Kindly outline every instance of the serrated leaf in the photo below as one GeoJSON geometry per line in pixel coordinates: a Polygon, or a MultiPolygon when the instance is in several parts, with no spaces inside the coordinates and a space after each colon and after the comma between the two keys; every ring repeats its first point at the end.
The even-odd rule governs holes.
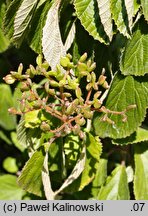
{"type": "Polygon", "coordinates": [[[75,8],[77,16],[80,19],[81,23],[91,36],[93,36],[93,38],[101,42],[102,43],[108,44],[109,43],[109,39],[105,32],[104,27],[101,22],[100,18],[99,13],[97,2],[96,0],[92,1],[93,0],[75,0],[74,3],[75,8]]]}
{"type": "Polygon", "coordinates": [[[87,134],[86,145],[86,159],[84,169],[80,176],[76,179],[76,177],[74,182],[67,188],[66,187],[66,191],[70,191],[72,192],[84,190],[82,189],[89,184],[94,178],[95,177],[98,166],[100,160],[100,156],[102,152],[102,145],[99,139],[95,138],[91,133],[87,134]]]}
{"type": "Polygon", "coordinates": [[[42,5],[40,1],[39,4],[36,10],[31,22],[31,26],[30,31],[27,37],[29,43],[31,48],[36,52],[38,53],[42,53],[42,34],[43,26],[45,25],[46,17],[48,11],[51,6],[51,4],[47,1],[42,1],[42,5]]]}
{"type": "Polygon", "coordinates": [[[22,188],[26,191],[34,194],[38,196],[43,196],[43,192],[42,177],[41,173],[43,166],[45,154],[44,148],[42,146],[41,148],[37,150],[27,162],[22,171],[21,174],[18,179],[18,183],[21,187],[22,188]]]}
{"type": "Polygon", "coordinates": [[[17,45],[20,45],[22,42],[24,38],[25,33],[26,35],[26,30],[28,29],[30,22],[33,16],[35,10],[37,6],[38,0],[24,0],[21,4],[16,14],[14,22],[14,31],[13,38],[17,45]]]}
{"type": "Polygon", "coordinates": [[[124,53],[123,53],[120,66],[123,75],[129,75],[142,76],[147,73],[148,73],[148,26],[147,24],[143,22],[143,23],[141,22],[138,29],[135,31],[133,35],[131,41],[130,39],[125,47],[124,53]]]}
{"type": "Polygon", "coordinates": [[[17,177],[12,175],[3,175],[1,176],[0,177],[0,200],[21,200],[22,198],[25,193],[17,184],[17,177]]]}
{"type": "Polygon", "coordinates": [[[148,1],[146,0],[141,0],[141,4],[143,9],[143,13],[146,21],[147,20],[148,22],[148,1]]]}
{"type": "Polygon", "coordinates": [[[12,38],[14,31],[14,21],[16,13],[19,7],[23,0],[14,0],[13,2],[12,0],[8,8],[4,17],[4,29],[6,36],[10,39],[12,38]]]}
{"type": "MultiPolygon", "coordinates": [[[[112,18],[114,19],[115,23],[117,26],[117,28],[121,34],[122,33],[125,36],[129,38],[130,38],[130,34],[128,22],[128,15],[126,10],[125,1],[119,0],[111,0],[111,4],[110,8],[111,6],[112,18]]],[[[131,0],[130,1],[131,3],[131,0]]]]}
{"type": "Polygon", "coordinates": [[[102,200],[129,200],[129,190],[128,186],[127,177],[126,171],[124,166],[120,165],[119,165],[112,171],[111,176],[110,176],[107,178],[105,186],[102,187],[98,196],[97,199],[102,200]]]}
{"type": "Polygon", "coordinates": [[[84,144],[82,150],[82,151],[78,160],[70,175],[68,177],[63,184],[55,193],[56,196],[58,194],[66,188],[71,184],[73,183],[73,181],[77,179],[83,171],[85,166],[86,158],[86,148],[84,144]]]}
{"type": "Polygon", "coordinates": [[[94,120],[94,126],[96,134],[103,138],[106,137],[110,137],[115,139],[120,138],[124,138],[128,136],[138,129],[138,127],[144,119],[146,113],[146,109],[148,105],[147,94],[148,87],[146,85],[148,82],[147,78],[145,76],[143,79],[139,80],[131,76],[124,76],[119,73],[117,73],[114,78],[106,101],[104,105],[108,110],[117,112],[116,111],[120,112],[126,110],[129,106],[130,110],[129,108],[125,113],[127,119],[123,122],[124,117],[120,114],[116,115],[118,114],[112,113],[108,114],[108,118],[114,122],[110,123],[105,119],[104,120],[105,115],[104,113],[98,114],[100,113],[95,113],[94,120]],[[136,108],[132,107],[132,105],[136,105],[136,108]]]}
{"type": "Polygon", "coordinates": [[[16,132],[11,132],[11,138],[14,145],[14,146],[22,152],[26,149],[26,147],[20,144],[17,138],[17,136],[16,132]]]}
{"type": "Polygon", "coordinates": [[[136,131],[137,132],[135,132],[130,136],[123,139],[117,139],[112,141],[113,144],[121,145],[125,145],[137,143],[141,142],[148,141],[148,129],[143,128],[139,127],[136,131]]]}
{"type": "Polygon", "coordinates": [[[65,164],[67,168],[72,168],[75,164],[78,159],[78,157],[79,157],[82,146],[80,145],[80,141],[78,136],[71,134],[70,134],[66,136],[64,144],[65,160],[65,164]]]}
{"type": "Polygon", "coordinates": [[[134,0],[134,15],[137,13],[141,5],[140,1],[138,0],[134,0]]]}
{"type": "Polygon", "coordinates": [[[135,167],[134,184],[134,192],[136,200],[148,200],[148,165],[147,167],[148,161],[148,142],[144,142],[146,143],[142,143],[134,145],[134,149],[135,167]]]}
{"type": "Polygon", "coordinates": [[[38,128],[30,129],[32,128],[25,128],[25,122],[23,116],[20,120],[20,121],[17,127],[17,137],[18,141],[23,148],[24,148],[28,147],[30,151],[30,155],[33,155],[31,154],[35,152],[34,151],[38,148],[40,144],[41,132],[38,128]]]}
{"type": "Polygon", "coordinates": [[[103,186],[106,180],[107,176],[107,161],[108,163],[107,159],[102,159],[104,158],[100,159],[99,163],[96,170],[96,174],[94,179],[92,183],[92,186],[91,193],[94,198],[97,198],[98,195],[100,190],[101,186],[103,186]]]}
{"type": "Polygon", "coordinates": [[[110,0],[97,0],[99,11],[100,18],[101,20],[102,25],[103,23],[104,30],[106,33],[110,41],[112,40],[113,35],[112,24],[112,20],[110,8],[110,0]]]}
{"type": "Polygon", "coordinates": [[[53,70],[57,69],[56,68],[56,65],[59,64],[61,56],[65,56],[66,52],[62,41],[59,26],[59,20],[58,13],[60,2],[61,1],[58,1],[54,3],[49,10],[44,28],[43,29],[43,36],[42,41],[43,53],[45,57],[45,58],[48,62],[53,70]]]}
{"type": "Polygon", "coordinates": [[[2,27],[3,22],[3,18],[5,13],[6,8],[5,1],[1,0],[3,1],[0,1],[0,53],[5,51],[8,47],[9,45],[9,41],[4,34],[3,25],[2,27]]]}
{"type": "Polygon", "coordinates": [[[128,26],[130,30],[130,34],[132,29],[133,23],[134,9],[134,0],[124,0],[125,4],[126,12],[127,12],[128,26]]]}
{"type": "Polygon", "coordinates": [[[0,84],[0,97],[1,95],[0,102],[0,126],[7,130],[11,130],[15,129],[16,125],[16,117],[12,115],[11,116],[8,112],[8,109],[11,107],[13,107],[13,100],[11,91],[10,86],[9,86],[5,84],[0,84]]]}

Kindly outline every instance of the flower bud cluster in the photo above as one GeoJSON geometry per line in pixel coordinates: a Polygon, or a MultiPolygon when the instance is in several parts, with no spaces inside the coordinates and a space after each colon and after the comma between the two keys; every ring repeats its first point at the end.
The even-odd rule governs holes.
{"type": "Polygon", "coordinates": [[[53,124],[50,126],[48,117],[41,119],[40,128],[43,132],[48,131],[53,133],[58,136],[62,136],[72,132],[78,135],[83,139],[84,135],[83,133],[83,129],[88,119],[92,119],[95,111],[103,112],[101,98],[102,93],[101,88],[108,89],[109,86],[106,80],[106,77],[103,72],[97,79],[95,71],[97,65],[92,60],[87,58],[87,53],[84,53],[75,65],[72,60],[72,56],[68,54],[64,57],[61,58],[60,63],[57,67],[55,71],[51,70],[48,63],[44,61],[42,55],[39,55],[36,60],[38,66],[34,67],[31,64],[24,74],[22,73],[24,65],[20,64],[17,72],[11,71],[10,74],[3,78],[7,84],[12,84],[16,81],[20,81],[21,85],[20,89],[22,93],[22,98],[21,96],[19,110],[15,110],[14,108],[10,108],[9,113],[24,115],[29,112],[35,110],[43,111],[55,119],[61,120],[58,126],[53,124]],[[40,82],[36,82],[36,77],[41,78],[40,82]]]}

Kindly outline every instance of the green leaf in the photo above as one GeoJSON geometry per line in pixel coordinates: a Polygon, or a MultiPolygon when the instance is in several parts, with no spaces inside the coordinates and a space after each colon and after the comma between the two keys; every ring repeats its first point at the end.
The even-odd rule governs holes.
{"type": "Polygon", "coordinates": [[[141,4],[143,9],[143,13],[146,21],[147,20],[148,22],[148,1],[146,0],[141,0],[141,4]]]}
{"type": "Polygon", "coordinates": [[[28,147],[30,151],[30,155],[31,154],[40,146],[41,133],[40,129],[36,128],[25,128],[25,122],[23,117],[22,117],[18,125],[17,126],[17,137],[18,141],[23,148],[24,148],[28,147]]]}
{"type": "Polygon", "coordinates": [[[134,0],[134,15],[137,13],[141,5],[140,1],[138,0],[134,0]]]}
{"type": "Polygon", "coordinates": [[[43,191],[42,178],[41,173],[43,166],[45,154],[44,148],[42,146],[41,148],[37,150],[27,162],[23,169],[21,174],[18,179],[18,182],[21,187],[22,188],[26,191],[34,194],[38,196],[43,196],[43,191]]]}
{"type": "Polygon", "coordinates": [[[20,89],[21,85],[21,83],[19,83],[16,87],[13,94],[14,107],[19,111],[20,111],[20,103],[21,105],[20,101],[22,96],[22,93],[20,89]]]}
{"type": "Polygon", "coordinates": [[[16,125],[16,117],[11,115],[8,113],[8,109],[13,106],[13,100],[11,91],[10,86],[9,86],[5,84],[0,84],[0,126],[7,130],[11,130],[15,129],[16,125]]]}
{"type": "Polygon", "coordinates": [[[107,176],[107,161],[108,163],[107,159],[100,159],[99,163],[97,168],[95,177],[92,183],[92,185],[91,194],[92,194],[94,198],[97,198],[98,195],[101,187],[105,183],[107,176]]]}
{"type": "Polygon", "coordinates": [[[146,109],[148,105],[147,92],[148,88],[147,83],[148,85],[148,81],[146,77],[140,80],[138,80],[134,77],[130,76],[125,77],[119,73],[117,73],[114,78],[109,92],[105,104],[104,103],[105,108],[111,111],[116,111],[120,112],[125,111],[126,116],[122,116],[121,114],[112,113],[108,113],[108,115],[106,116],[106,114],[102,113],[101,114],[96,112],[94,118],[94,126],[96,134],[103,138],[106,137],[110,137],[115,139],[120,138],[124,138],[128,136],[138,129],[138,127],[144,119],[146,113],[146,109]],[[107,118],[106,117],[108,117],[112,122],[108,122],[107,118]],[[133,104],[137,106],[134,108],[133,104]],[[127,117],[126,119],[124,118],[127,117]]]}
{"type": "Polygon", "coordinates": [[[117,139],[112,141],[113,144],[121,145],[125,145],[137,143],[141,142],[148,141],[148,129],[143,128],[139,127],[136,131],[137,132],[135,132],[128,137],[121,139],[117,139]]]}
{"type": "Polygon", "coordinates": [[[129,190],[128,186],[127,177],[126,171],[124,166],[120,165],[119,165],[112,171],[111,176],[110,176],[107,178],[105,186],[102,187],[99,194],[97,198],[99,200],[129,200],[129,190]]]}
{"type": "Polygon", "coordinates": [[[11,132],[11,138],[14,145],[14,146],[22,152],[26,149],[25,146],[21,145],[17,138],[17,133],[15,132],[11,132]]]}
{"type": "Polygon", "coordinates": [[[105,1],[103,0],[97,0],[99,11],[100,19],[105,31],[110,41],[111,41],[113,36],[112,21],[110,6],[110,0],[105,1]]]}
{"type": "Polygon", "coordinates": [[[65,159],[65,164],[68,169],[73,167],[78,159],[80,155],[80,153],[82,149],[82,147],[80,143],[79,137],[75,135],[71,134],[69,135],[67,135],[65,139],[64,145],[65,159]]]}
{"type": "Polygon", "coordinates": [[[19,45],[21,44],[23,40],[26,33],[27,28],[28,29],[32,18],[35,10],[37,6],[38,0],[23,0],[23,1],[20,6],[18,10],[17,11],[14,22],[14,31],[13,38],[16,44],[19,45]]]}
{"type": "Polygon", "coordinates": [[[135,167],[134,186],[134,192],[136,200],[148,200],[148,142],[144,142],[146,143],[141,143],[134,145],[134,149],[135,167]]]}
{"type": "Polygon", "coordinates": [[[27,37],[29,43],[31,48],[36,52],[38,53],[42,53],[42,34],[43,26],[45,25],[46,17],[48,11],[51,6],[51,5],[48,1],[44,1],[40,6],[40,7],[38,6],[33,17],[31,22],[31,26],[30,31],[27,37]]]}
{"type": "MultiPolygon", "coordinates": [[[[80,19],[81,23],[91,36],[93,36],[93,38],[101,42],[102,43],[108,44],[109,42],[109,38],[105,32],[103,24],[102,24],[100,19],[98,6],[97,1],[98,0],[75,0],[74,3],[75,8],[77,16],[80,19]]],[[[105,20],[102,21],[105,22],[105,20]]],[[[106,25],[105,28],[106,30],[106,25]]],[[[102,18],[103,20],[103,17],[102,18]]]]}
{"type": "Polygon", "coordinates": [[[89,184],[94,179],[96,172],[97,168],[98,170],[98,165],[100,160],[100,156],[102,152],[102,145],[98,137],[95,137],[89,133],[87,136],[86,145],[86,159],[84,169],[82,173],[79,177],[80,178],[75,179],[75,181],[65,190],[67,191],[71,191],[76,192],[74,191],[79,191],[83,190],[83,188],[89,184]]]}
{"type": "Polygon", "coordinates": [[[1,190],[0,196],[0,200],[21,200],[24,194],[24,192],[17,184],[17,177],[12,175],[2,175],[4,176],[0,176],[0,192],[1,190]]]}
{"type": "Polygon", "coordinates": [[[143,23],[141,22],[138,29],[135,31],[133,35],[131,40],[129,40],[127,44],[123,53],[120,66],[121,70],[124,75],[131,75],[142,76],[147,73],[148,73],[148,26],[147,24],[143,22],[143,23]]]}
{"type": "Polygon", "coordinates": [[[5,51],[8,47],[9,45],[9,41],[4,34],[3,25],[2,26],[3,22],[3,18],[5,13],[6,8],[5,1],[1,0],[0,3],[0,53],[5,51]]]}
{"type": "Polygon", "coordinates": [[[39,127],[39,126],[41,122],[40,117],[39,119],[40,110],[34,110],[29,112],[28,112],[24,115],[25,125],[23,125],[27,128],[32,128],[39,127]]]}
{"type": "Polygon", "coordinates": [[[1,138],[4,142],[5,140],[5,143],[9,144],[10,146],[12,143],[10,139],[9,139],[5,133],[1,130],[0,131],[0,140],[1,138]]]}
{"type": "Polygon", "coordinates": [[[134,0],[127,0],[123,1],[125,2],[125,8],[127,15],[127,21],[128,27],[130,31],[130,33],[131,33],[133,25],[134,10],[134,0]]]}
{"type": "Polygon", "coordinates": [[[12,173],[16,173],[18,171],[18,167],[16,163],[16,158],[10,157],[9,157],[5,158],[5,160],[3,162],[3,168],[8,172],[12,173]]]}
{"type": "Polygon", "coordinates": [[[61,56],[65,56],[66,52],[65,48],[62,41],[59,26],[59,21],[58,12],[60,4],[60,1],[53,3],[51,7],[48,12],[46,21],[45,25],[43,29],[43,36],[42,41],[43,53],[45,57],[45,58],[50,65],[53,71],[54,69],[55,71],[57,64],[59,64],[61,56]]]}
{"type": "MultiPolygon", "coordinates": [[[[125,4],[125,1],[119,0],[111,0],[111,6],[112,18],[114,19],[115,23],[117,26],[117,28],[120,32],[121,33],[125,36],[129,38],[130,36],[130,32],[128,24],[128,16],[125,4]]],[[[130,1],[131,3],[131,0],[130,1]]]]}
{"type": "Polygon", "coordinates": [[[11,2],[5,14],[4,19],[4,29],[6,36],[10,39],[12,38],[14,31],[14,21],[16,13],[19,7],[23,0],[15,0],[11,1],[11,2]]]}

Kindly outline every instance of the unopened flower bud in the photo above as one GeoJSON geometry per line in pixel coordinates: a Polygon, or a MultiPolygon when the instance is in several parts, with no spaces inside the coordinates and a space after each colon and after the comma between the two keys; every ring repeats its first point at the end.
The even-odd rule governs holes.
{"type": "Polygon", "coordinates": [[[13,78],[11,74],[9,74],[2,79],[8,84],[13,84],[16,80],[14,77],[13,78]]]}
{"type": "Polygon", "coordinates": [[[95,98],[94,104],[94,108],[99,109],[100,108],[102,104],[100,100],[96,99],[95,98]]]}
{"type": "Polygon", "coordinates": [[[50,129],[50,125],[43,121],[41,124],[40,129],[43,131],[49,131],[50,129]]]}
{"type": "Polygon", "coordinates": [[[87,71],[87,69],[88,69],[86,64],[81,62],[78,62],[77,68],[80,72],[83,71],[87,71]]]}
{"type": "Polygon", "coordinates": [[[71,60],[72,60],[72,56],[69,52],[67,55],[66,53],[66,57],[70,58],[68,59],[71,60]]]}
{"type": "Polygon", "coordinates": [[[27,91],[31,88],[29,88],[29,83],[27,82],[22,82],[21,84],[21,88],[20,88],[22,92],[27,91]]]}
{"type": "Polygon", "coordinates": [[[72,96],[70,93],[66,92],[62,94],[64,95],[64,97],[68,98],[72,96]]]}
{"type": "Polygon", "coordinates": [[[85,53],[80,57],[79,62],[84,62],[87,58],[87,53],[85,53]]]}
{"type": "Polygon", "coordinates": [[[41,54],[39,54],[36,59],[36,62],[38,66],[41,66],[42,65],[42,61],[43,57],[41,54]]]}
{"type": "Polygon", "coordinates": [[[108,89],[109,87],[108,83],[106,82],[108,81],[105,81],[102,86],[104,87],[102,88],[108,89]]]}
{"type": "Polygon", "coordinates": [[[8,111],[10,114],[15,114],[13,115],[19,114],[21,113],[17,113],[19,112],[13,107],[11,108],[9,108],[8,111]]]}
{"type": "Polygon", "coordinates": [[[75,91],[77,99],[78,97],[79,99],[82,95],[82,92],[80,88],[78,86],[75,91]]]}
{"type": "Polygon", "coordinates": [[[59,87],[61,87],[65,86],[66,82],[66,81],[67,80],[63,79],[59,81],[59,87]]]}
{"type": "Polygon", "coordinates": [[[92,87],[92,83],[88,83],[86,87],[86,90],[89,91],[92,87]]]}
{"type": "Polygon", "coordinates": [[[91,82],[92,76],[91,78],[91,74],[88,73],[87,76],[87,82],[91,82]]]}
{"type": "Polygon", "coordinates": [[[18,68],[18,72],[21,76],[23,69],[23,64],[21,62],[18,68]]]}
{"type": "Polygon", "coordinates": [[[33,108],[37,109],[41,108],[42,104],[43,104],[41,99],[39,99],[35,101],[34,100],[32,104],[33,108]]]}
{"type": "Polygon", "coordinates": [[[86,71],[82,71],[79,73],[81,77],[87,76],[88,74],[88,72],[86,71]]]}
{"type": "Polygon", "coordinates": [[[74,135],[78,135],[80,133],[81,129],[79,125],[77,123],[73,128],[72,130],[74,134],[74,135]]]}
{"type": "Polygon", "coordinates": [[[83,116],[88,119],[91,119],[93,116],[93,112],[92,112],[88,110],[83,110],[83,116]]]}
{"type": "Polygon", "coordinates": [[[99,98],[102,92],[101,91],[97,91],[94,95],[94,100],[98,98],[98,96],[99,98]]]}
{"type": "Polygon", "coordinates": [[[42,66],[46,71],[49,67],[49,63],[46,61],[42,63],[42,66]]]}
{"type": "Polygon", "coordinates": [[[74,111],[75,108],[73,103],[71,103],[67,108],[66,113],[67,115],[71,115],[74,111]]]}
{"type": "Polygon", "coordinates": [[[87,62],[87,66],[90,67],[92,62],[90,58],[87,62]]]}
{"type": "Polygon", "coordinates": [[[37,72],[33,65],[30,65],[29,67],[30,71],[26,72],[30,75],[30,78],[33,78],[37,73],[37,72]]]}
{"type": "Polygon", "coordinates": [[[92,82],[95,82],[96,80],[96,75],[93,71],[91,74],[91,78],[92,82]]]}
{"type": "Polygon", "coordinates": [[[56,94],[55,89],[49,89],[48,91],[48,95],[49,94],[53,96],[57,95],[56,94]]]}
{"type": "Polygon", "coordinates": [[[89,68],[89,70],[88,68],[89,72],[93,71],[96,67],[96,63],[94,62],[89,68]]]}
{"type": "Polygon", "coordinates": [[[67,57],[61,57],[60,62],[61,66],[64,67],[68,67],[69,62],[70,64],[70,59],[67,57]]]}
{"type": "Polygon", "coordinates": [[[59,87],[59,83],[54,80],[49,80],[49,84],[53,87],[59,87]]]}
{"type": "Polygon", "coordinates": [[[98,80],[98,84],[101,85],[103,85],[104,81],[105,83],[106,77],[107,76],[101,75],[100,75],[98,80]]]}
{"type": "Polygon", "coordinates": [[[45,90],[47,94],[49,90],[49,82],[46,82],[45,85],[45,90]]]}
{"type": "Polygon", "coordinates": [[[81,126],[85,125],[86,121],[85,121],[84,117],[80,117],[82,118],[76,118],[75,122],[79,125],[81,126]]]}

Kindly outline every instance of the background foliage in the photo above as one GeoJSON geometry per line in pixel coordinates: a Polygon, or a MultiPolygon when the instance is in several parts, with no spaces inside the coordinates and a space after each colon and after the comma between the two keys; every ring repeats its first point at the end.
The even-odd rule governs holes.
{"type": "MultiPolygon", "coordinates": [[[[148,0],[142,0],[52,0],[0,0],[0,7],[0,98],[0,143],[1,147],[0,160],[0,199],[45,199],[46,191],[44,191],[41,173],[47,155],[44,148],[44,140],[40,138],[39,119],[35,114],[26,117],[25,123],[18,117],[9,114],[7,110],[11,107],[19,108],[19,101],[21,93],[19,87],[14,83],[11,87],[3,82],[2,77],[6,76],[10,71],[17,71],[19,63],[23,63],[25,71],[31,63],[35,67],[37,54],[43,54],[50,66],[52,71],[56,71],[61,57],[69,52],[72,56],[72,62],[77,63],[84,52],[88,53],[88,58],[96,62],[95,74],[98,79],[104,69],[107,80],[110,85],[103,103],[106,109],[117,113],[106,111],[106,114],[95,112],[92,121],[92,125],[89,136],[88,147],[86,144],[86,160],[84,166],[72,183],[59,190],[70,174],[77,163],[83,151],[79,137],[73,134],[67,135],[53,144],[48,154],[48,166],[52,189],[59,192],[56,199],[105,199],[113,200],[122,199],[148,199],[148,125],[147,121],[148,89],[148,0]],[[66,156],[65,167],[61,169],[63,148],[66,156]],[[125,110],[132,105],[137,105],[134,109],[125,110]],[[95,136],[99,136],[99,141],[96,142],[95,136]],[[126,111],[126,120],[124,116],[123,111],[126,111]],[[19,175],[19,185],[16,183],[19,175]],[[31,128],[33,122],[36,127],[31,128]],[[23,173],[19,174],[23,167],[23,173]],[[114,124],[109,123],[110,119],[114,124]]],[[[48,140],[50,135],[46,134],[45,140],[48,140]]],[[[82,91],[84,89],[85,83],[82,84],[82,91]]]]}

